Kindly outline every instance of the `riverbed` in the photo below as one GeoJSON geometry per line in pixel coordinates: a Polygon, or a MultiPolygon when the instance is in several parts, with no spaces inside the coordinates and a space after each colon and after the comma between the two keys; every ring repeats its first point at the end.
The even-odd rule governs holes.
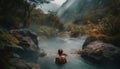
{"type": "Polygon", "coordinates": [[[39,47],[44,50],[47,54],[47,55],[43,57],[39,57],[39,60],[38,61],[40,65],[41,69],[119,69],[115,64],[111,63],[104,64],[103,62],[103,64],[99,64],[93,63],[83,59],[80,55],[81,54],[75,54],[74,52],[77,50],[81,50],[82,48],[82,46],[85,40],[85,38],[53,38],[51,39],[46,40],[42,41],[39,41],[39,47]],[[67,60],[68,62],[66,64],[62,65],[57,65],[54,63],[54,59],[57,55],[57,51],[60,47],[61,48],[63,49],[65,54],[67,54],[67,60]]]}

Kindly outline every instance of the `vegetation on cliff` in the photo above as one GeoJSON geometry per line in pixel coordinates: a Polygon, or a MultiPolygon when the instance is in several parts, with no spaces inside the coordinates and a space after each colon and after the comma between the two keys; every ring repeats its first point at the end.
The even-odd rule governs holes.
{"type": "Polygon", "coordinates": [[[35,7],[38,4],[45,3],[49,3],[48,1],[44,0],[31,0],[33,1],[29,0],[0,0],[0,65],[1,63],[0,67],[3,69],[12,69],[14,68],[10,66],[13,65],[9,62],[11,59],[12,58],[18,58],[19,56],[20,55],[16,54],[16,50],[21,49],[23,49],[22,46],[19,46],[20,42],[20,38],[17,38],[15,35],[11,34],[10,30],[15,29],[17,29],[28,28],[30,24],[30,20],[31,12],[35,7]]]}

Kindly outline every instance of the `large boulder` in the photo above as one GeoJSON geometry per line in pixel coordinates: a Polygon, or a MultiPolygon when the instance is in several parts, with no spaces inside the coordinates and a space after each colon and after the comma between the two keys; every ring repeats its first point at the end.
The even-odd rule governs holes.
{"type": "Polygon", "coordinates": [[[16,53],[21,56],[20,57],[20,58],[30,62],[37,62],[37,59],[39,55],[39,50],[40,50],[38,46],[38,42],[37,35],[35,33],[28,29],[15,29],[17,30],[12,30],[10,31],[12,35],[13,34],[16,38],[17,37],[19,41],[19,45],[24,49],[16,49],[16,53]]]}
{"type": "Polygon", "coordinates": [[[14,58],[9,61],[11,65],[11,67],[12,65],[14,69],[40,69],[40,68],[39,64],[33,63],[28,63],[25,61],[20,59],[16,59],[14,58]]]}
{"type": "Polygon", "coordinates": [[[89,44],[92,42],[98,40],[94,37],[87,37],[84,43],[83,44],[82,49],[83,49],[89,44]]]}
{"type": "Polygon", "coordinates": [[[26,36],[31,38],[36,45],[38,45],[38,40],[37,39],[38,37],[36,33],[28,29],[17,29],[15,30],[11,30],[10,32],[16,36],[20,38],[20,37],[24,36],[25,38],[26,36]]]}
{"type": "Polygon", "coordinates": [[[81,56],[87,58],[93,59],[99,61],[103,61],[107,60],[108,62],[108,60],[112,61],[116,61],[120,60],[120,48],[117,47],[111,44],[106,43],[99,41],[96,41],[92,42],[85,47],[81,52],[81,56]]]}

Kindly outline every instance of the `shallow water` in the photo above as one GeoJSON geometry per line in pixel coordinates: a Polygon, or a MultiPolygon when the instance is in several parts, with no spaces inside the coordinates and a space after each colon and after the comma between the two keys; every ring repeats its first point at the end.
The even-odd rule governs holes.
{"type": "Polygon", "coordinates": [[[117,66],[111,63],[100,65],[101,64],[92,63],[88,61],[83,59],[84,58],[79,57],[81,56],[76,54],[71,54],[71,52],[74,52],[76,50],[81,50],[82,48],[82,46],[84,42],[84,38],[76,39],[78,38],[63,38],[65,39],[61,38],[53,38],[55,39],[51,39],[44,41],[40,41],[39,43],[39,47],[43,49],[44,49],[47,54],[45,57],[40,57],[39,59],[39,63],[41,67],[41,69],[119,69],[117,66]],[[60,48],[62,48],[67,55],[67,60],[69,61],[65,64],[60,66],[61,65],[57,65],[54,63],[54,59],[57,55],[57,50],[60,48]]]}

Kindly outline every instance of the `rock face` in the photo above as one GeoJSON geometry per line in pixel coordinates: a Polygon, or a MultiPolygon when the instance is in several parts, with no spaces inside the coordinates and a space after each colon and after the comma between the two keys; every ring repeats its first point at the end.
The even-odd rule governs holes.
{"type": "Polygon", "coordinates": [[[112,61],[116,61],[120,60],[120,48],[116,47],[113,45],[109,44],[99,41],[96,41],[92,42],[89,44],[82,50],[81,55],[83,57],[85,57],[93,59],[99,61],[109,60],[112,61]]]}
{"type": "Polygon", "coordinates": [[[18,29],[16,30],[12,30],[10,31],[12,35],[13,34],[17,39],[18,37],[19,42],[19,46],[20,46],[24,49],[16,49],[15,53],[20,56],[18,57],[20,58],[15,58],[11,59],[10,64],[11,62],[11,64],[14,68],[15,69],[40,69],[39,63],[38,65],[37,63],[38,57],[42,54],[39,52],[40,48],[39,49],[38,44],[37,35],[31,31],[27,29],[18,29]]]}
{"type": "Polygon", "coordinates": [[[19,44],[23,49],[24,50],[20,49],[16,50],[16,52],[19,56],[20,55],[21,58],[27,61],[32,62],[36,62],[37,60],[36,59],[38,58],[39,54],[39,49],[38,44],[37,35],[30,31],[31,30],[25,29],[21,29],[17,30],[11,30],[11,33],[16,37],[17,37],[20,42],[19,44]]]}

